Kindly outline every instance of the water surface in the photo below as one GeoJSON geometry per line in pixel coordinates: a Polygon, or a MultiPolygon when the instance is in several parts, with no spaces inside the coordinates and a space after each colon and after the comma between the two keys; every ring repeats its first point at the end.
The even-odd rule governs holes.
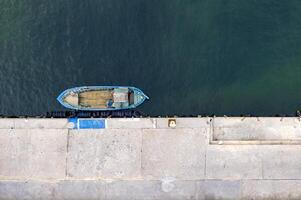
{"type": "Polygon", "coordinates": [[[259,115],[290,114],[301,108],[301,24],[301,1],[295,0],[286,1],[280,0],[266,1],[248,0],[155,0],[151,1],[139,0],[72,0],[68,1],[54,0],[29,0],[25,1],[15,0],[0,0],[0,113],[8,115],[31,115],[42,114],[47,111],[63,109],[56,100],[56,96],[63,90],[70,87],[86,85],[131,85],[141,88],[151,99],[138,108],[149,115],[188,115],[202,114],[231,115],[248,114],[259,115]]]}

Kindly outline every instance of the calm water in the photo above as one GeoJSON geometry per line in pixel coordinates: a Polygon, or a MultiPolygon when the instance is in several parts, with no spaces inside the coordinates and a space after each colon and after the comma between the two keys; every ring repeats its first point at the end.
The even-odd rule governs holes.
{"type": "Polygon", "coordinates": [[[151,99],[138,109],[151,115],[183,115],[196,114],[237,115],[241,114],[270,115],[283,113],[290,114],[301,108],[301,0],[276,1],[244,0],[128,0],[25,0],[0,0],[0,113],[12,115],[41,114],[47,111],[63,109],[56,100],[56,96],[63,90],[70,87],[86,85],[131,85],[141,88],[151,99]]]}

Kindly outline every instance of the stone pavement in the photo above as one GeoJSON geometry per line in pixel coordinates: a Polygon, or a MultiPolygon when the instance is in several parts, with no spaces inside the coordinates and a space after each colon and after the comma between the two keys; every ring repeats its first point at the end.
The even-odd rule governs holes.
{"type": "Polygon", "coordinates": [[[165,199],[199,199],[301,199],[301,122],[299,118],[261,118],[224,117],[220,118],[176,118],[176,128],[168,127],[168,118],[139,118],[105,119],[105,128],[99,129],[74,129],[67,119],[0,119],[0,199],[111,199],[165,199]]]}

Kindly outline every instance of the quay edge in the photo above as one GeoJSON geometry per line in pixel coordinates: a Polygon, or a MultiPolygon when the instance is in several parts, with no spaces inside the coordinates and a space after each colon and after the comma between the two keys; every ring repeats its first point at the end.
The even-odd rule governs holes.
{"type": "Polygon", "coordinates": [[[0,199],[157,199],[301,199],[301,122],[299,117],[214,117],[198,118],[83,118],[79,119],[55,118],[0,118],[0,199]],[[175,120],[175,126],[170,127],[170,119],[175,120]]]}

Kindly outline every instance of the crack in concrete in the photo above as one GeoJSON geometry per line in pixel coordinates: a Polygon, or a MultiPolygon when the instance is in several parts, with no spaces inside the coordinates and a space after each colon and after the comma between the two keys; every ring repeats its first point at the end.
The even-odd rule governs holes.
{"type": "Polygon", "coordinates": [[[66,151],[65,166],[65,178],[69,177],[68,176],[68,168],[67,166],[68,162],[68,158],[69,146],[69,142],[70,132],[68,128],[67,134],[67,138],[66,151]]]}

